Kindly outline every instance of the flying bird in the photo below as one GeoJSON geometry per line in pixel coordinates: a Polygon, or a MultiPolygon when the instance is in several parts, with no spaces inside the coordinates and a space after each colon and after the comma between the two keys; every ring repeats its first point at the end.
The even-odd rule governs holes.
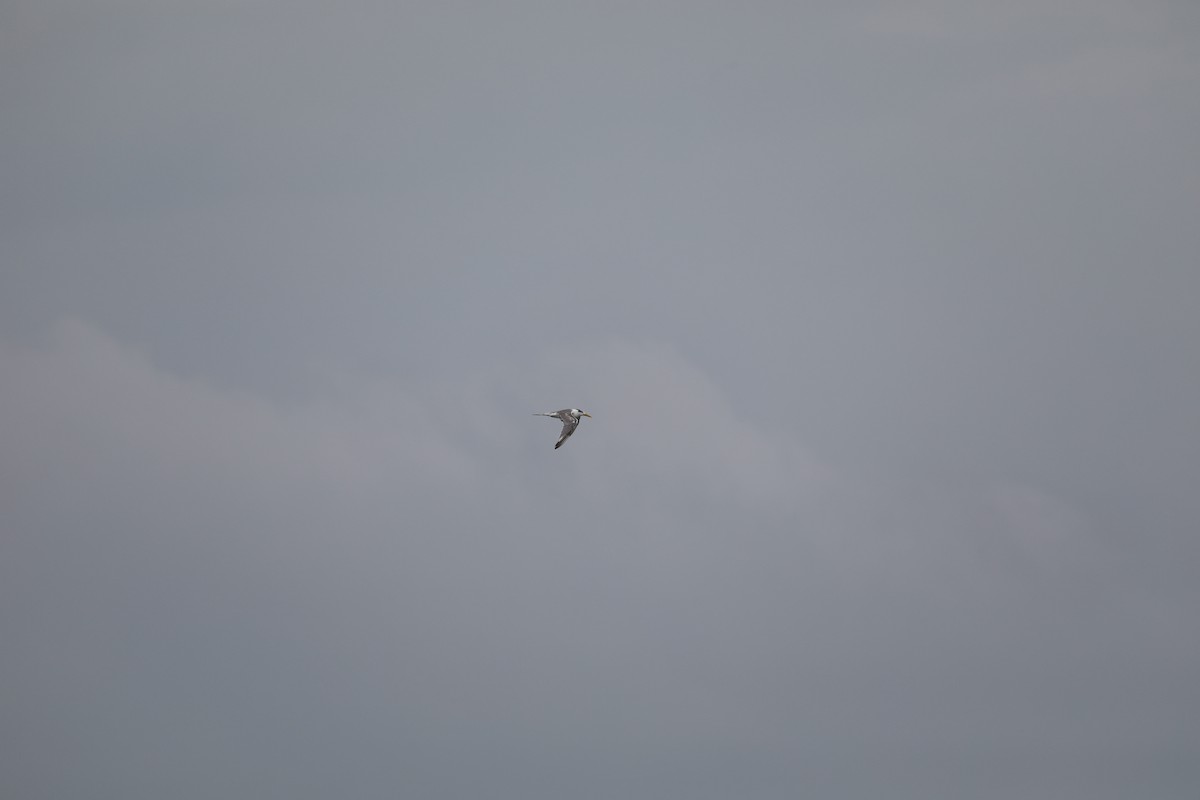
{"type": "Polygon", "coordinates": [[[581,417],[585,416],[591,418],[590,414],[575,408],[570,408],[552,412],[535,412],[535,415],[545,416],[560,419],[563,423],[563,425],[560,437],[553,448],[558,449],[574,432],[580,423],[581,417]]]}

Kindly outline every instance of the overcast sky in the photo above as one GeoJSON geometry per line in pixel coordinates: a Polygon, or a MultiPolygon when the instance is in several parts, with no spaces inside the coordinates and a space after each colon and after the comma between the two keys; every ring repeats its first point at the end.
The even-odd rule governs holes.
{"type": "Polygon", "coordinates": [[[1188,0],[1013,0],[1009,2],[281,2],[277,0],[7,0],[0,16],[0,795],[23,800],[273,798],[685,799],[1196,800],[1200,783],[1200,5],[1188,0]],[[572,405],[593,413],[557,452],[558,423],[530,414],[572,405]]]}

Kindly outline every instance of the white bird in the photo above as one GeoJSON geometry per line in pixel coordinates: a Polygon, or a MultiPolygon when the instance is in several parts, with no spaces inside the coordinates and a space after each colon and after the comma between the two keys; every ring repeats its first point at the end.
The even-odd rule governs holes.
{"type": "Polygon", "coordinates": [[[581,417],[585,416],[591,418],[590,414],[575,408],[570,408],[552,412],[535,412],[535,415],[546,416],[560,419],[563,423],[563,425],[560,437],[554,447],[554,449],[558,449],[572,435],[579,424],[581,417]]]}

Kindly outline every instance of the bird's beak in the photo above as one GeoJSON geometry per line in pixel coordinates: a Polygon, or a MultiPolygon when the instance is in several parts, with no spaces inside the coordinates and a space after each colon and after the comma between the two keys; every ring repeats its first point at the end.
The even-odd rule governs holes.
{"type": "Polygon", "coordinates": [[[592,418],[592,415],[589,413],[585,412],[581,412],[581,415],[584,416],[591,418],[592,418]]]}

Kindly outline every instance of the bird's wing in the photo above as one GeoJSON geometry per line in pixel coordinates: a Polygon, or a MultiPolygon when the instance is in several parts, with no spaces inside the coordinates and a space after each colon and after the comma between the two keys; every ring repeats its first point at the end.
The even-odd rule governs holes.
{"type": "Polygon", "coordinates": [[[566,419],[564,419],[563,426],[560,437],[555,446],[557,450],[572,434],[578,426],[579,420],[568,415],[566,419]]]}

